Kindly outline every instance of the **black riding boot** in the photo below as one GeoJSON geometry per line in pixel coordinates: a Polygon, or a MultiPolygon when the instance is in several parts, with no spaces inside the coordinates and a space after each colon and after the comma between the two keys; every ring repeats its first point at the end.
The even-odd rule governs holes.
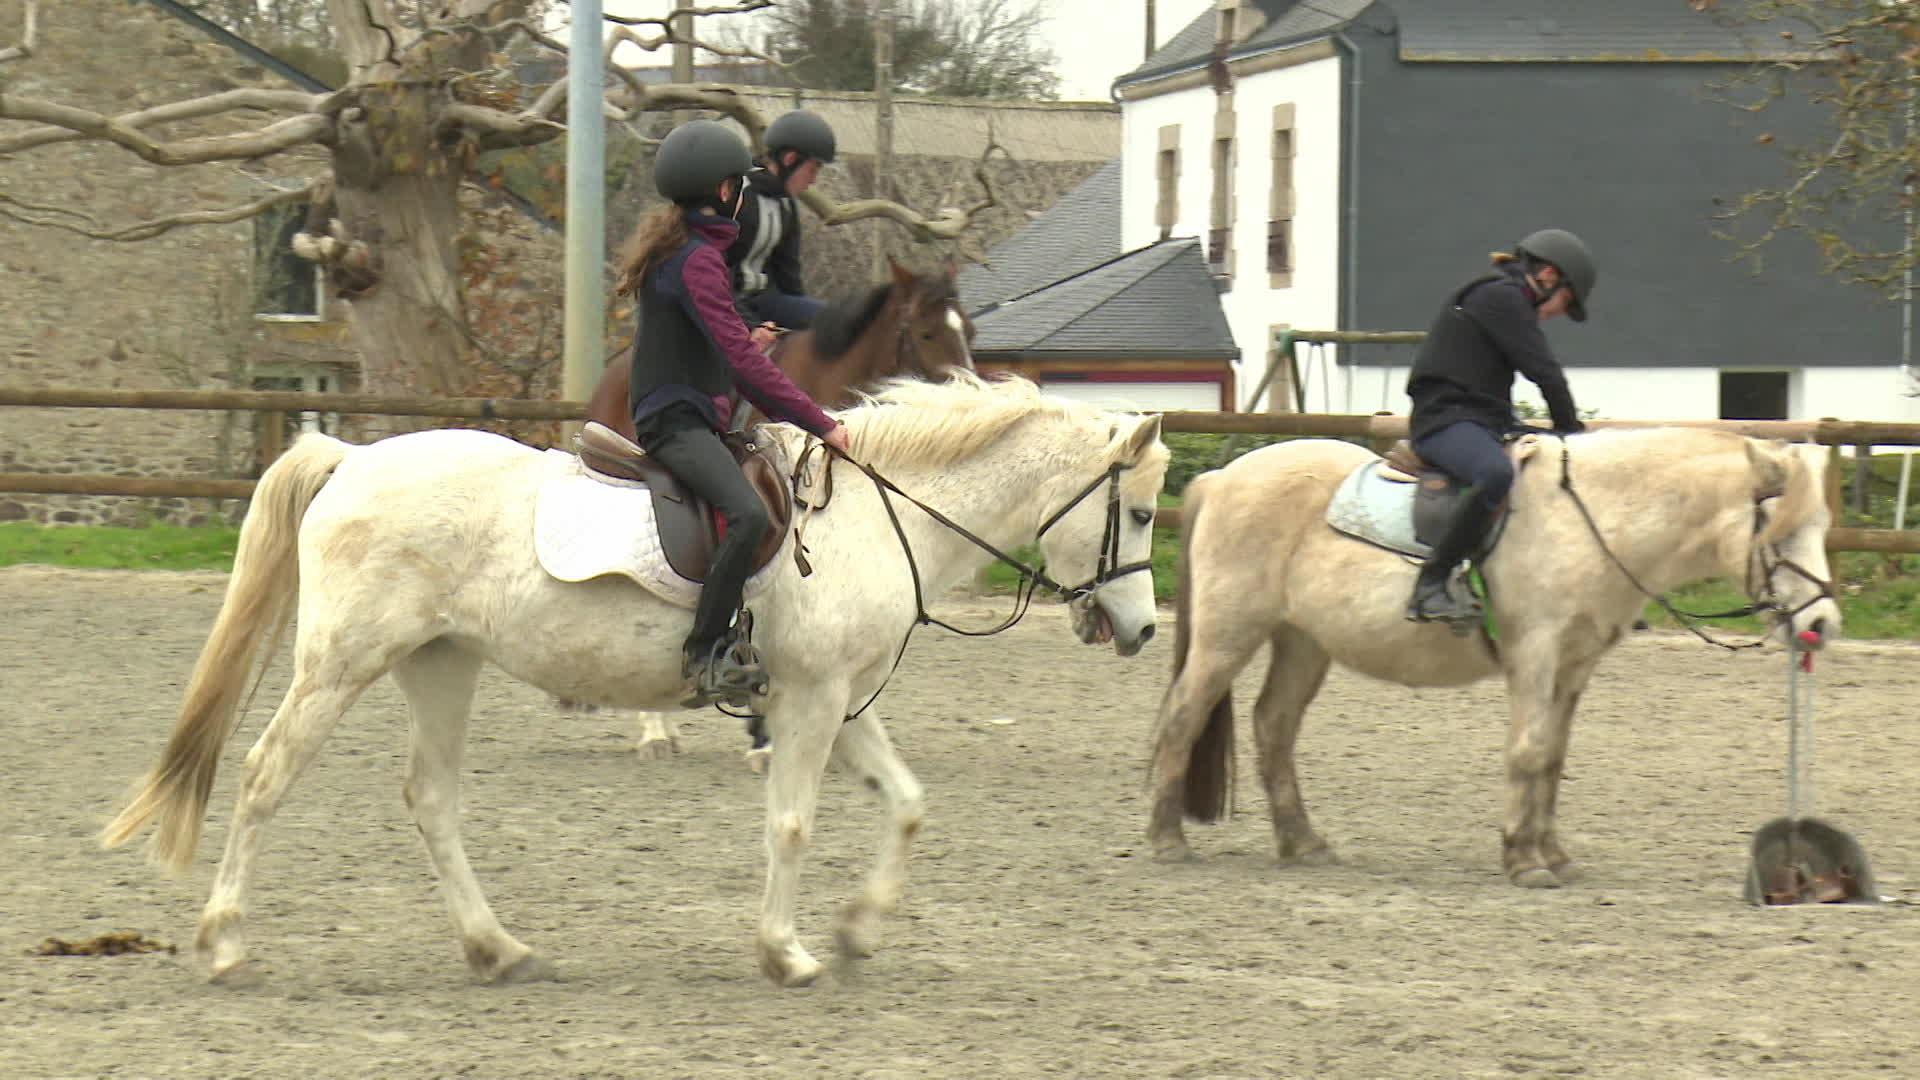
{"type": "Polygon", "coordinates": [[[1420,622],[1438,621],[1447,623],[1459,633],[1465,633],[1482,618],[1483,611],[1478,599],[1462,588],[1449,587],[1454,569],[1478,550],[1495,515],[1476,498],[1462,503],[1447,531],[1434,546],[1431,555],[1420,568],[1406,614],[1408,620],[1420,622]]]}

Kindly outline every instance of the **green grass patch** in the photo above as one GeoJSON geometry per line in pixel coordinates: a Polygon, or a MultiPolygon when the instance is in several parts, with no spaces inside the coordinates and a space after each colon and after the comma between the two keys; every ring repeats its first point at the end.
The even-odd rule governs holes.
{"type": "Polygon", "coordinates": [[[47,526],[23,522],[0,524],[0,566],[31,564],[103,569],[230,570],[239,529],[231,526],[184,527],[158,524],[144,527],[86,526],[47,526]]]}

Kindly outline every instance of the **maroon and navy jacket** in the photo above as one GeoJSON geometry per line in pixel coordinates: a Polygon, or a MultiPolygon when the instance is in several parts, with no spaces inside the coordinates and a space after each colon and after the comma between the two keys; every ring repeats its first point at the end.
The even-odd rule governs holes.
{"type": "Polygon", "coordinates": [[[632,358],[629,404],[636,423],[676,403],[694,406],[715,430],[724,430],[731,416],[731,395],[736,389],[770,418],[794,424],[820,437],[837,425],[751,342],[746,325],[734,306],[729,269],[722,254],[739,233],[735,221],[690,210],[685,214],[689,237],[680,249],[650,270],[638,291],[640,311],[632,358]]]}

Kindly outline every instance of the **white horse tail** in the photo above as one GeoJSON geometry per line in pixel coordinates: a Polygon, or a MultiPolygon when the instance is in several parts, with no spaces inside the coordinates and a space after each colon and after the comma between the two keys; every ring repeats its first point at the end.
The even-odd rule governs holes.
{"type": "Polygon", "coordinates": [[[119,847],[157,818],[149,854],[152,862],[178,873],[189,866],[201,832],[206,805],[222,749],[238,723],[241,694],[263,635],[270,635],[269,660],[291,616],[299,578],[297,540],[304,513],[351,448],[349,444],[322,434],[307,434],[268,468],[256,487],[239,534],[235,560],[223,604],[193,672],[181,709],[164,754],[120,813],[100,833],[102,847],[119,847]]]}
{"type": "MultiPolygon", "coordinates": [[[[1183,807],[1188,818],[1203,822],[1219,821],[1227,815],[1233,786],[1234,717],[1230,685],[1209,711],[1207,722],[1192,747],[1183,790],[1183,807]]],[[[1190,482],[1184,493],[1180,548],[1178,558],[1173,673],[1176,682],[1185,668],[1191,635],[1190,625],[1192,540],[1199,519],[1208,476],[1203,474],[1190,482]]]]}

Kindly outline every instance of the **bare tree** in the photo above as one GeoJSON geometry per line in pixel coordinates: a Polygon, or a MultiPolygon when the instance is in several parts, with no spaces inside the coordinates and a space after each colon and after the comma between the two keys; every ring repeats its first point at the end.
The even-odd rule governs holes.
{"type": "MultiPolygon", "coordinates": [[[[239,206],[194,208],[146,221],[104,224],[73,208],[36,205],[17,193],[0,193],[0,216],[108,240],[134,242],[184,226],[242,220],[297,199],[310,205],[294,251],[329,268],[331,283],[348,302],[348,317],[368,390],[447,393],[463,385],[473,344],[460,269],[461,190],[478,155],[489,150],[540,144],[564,136],[566,82],[524,89],[507,59],[508,47],[526,45],[564,55],[566,48],[539,25],[540,0],[447,0],[428,6],[389,0],[328,0],[329,30],[349,74],[345,84],[330,94],[246,87],[112,116],[23,95],[0,93],[0,119],[22,122],[0,132],[0,156],[80,140],[111,144],[156,165],[188,167],[244,162],[314,147],[324,151],[328,168],[304,185],[239,206]],[[262,116],[265,122],[227,134],[168,138],[165,129],[179,121],[262,116]]],[[[711,110],[739,120],[758,146],[765,122],[738,88],[712,84],[645,84],[609,64],[616,77],[606,95],[604,114],[625,121],[649,111],[680,108],[711,110]]],[[[821,195],[808,201],[830,224],[883,216],[932,236],[956,236],[994,197],[990,187],[980,205],[928,218],[905,206],[869,199],[842,207],[821,195]]],[[[604,55],[625,41],[652,51],[676,40],[665,19],[612,18],[604,55]]],[[[742,1],[692,9],[693,23],[771,8],[774,0],[742,1]]],[[[10,53],[31,54],[35,6],[28,4],[27,32],[10,53]]],[[[696,44],[725,56],[741,50],[695,39],[696,44]]]]}
{"type": "Polygon", "coordinates": [[[1758,266],[1768,245],[1785,233],[1799,233],[1814,241],[1829,272],[1887,295],[1899,296],[1916,261],[1912,216],[1915,180],[1920,178],[1920,126],[1916,126],[1916,89],[1920,80],[1920,6],[1904,0],[1690,0],[1693,7],[1760,31],[1766,58],[1719,88],[1725,99],[1763,119],[1782,113],[1775,130],[1759,133],[1758,142],[1778,146],[1792,165],[1783,185],[1743,193],[1724,204],[1721,216],[1742,255],[1758,266]],[[1809,133],[1804,107],[1811,103],[1825,124],[1809,133]]]}

